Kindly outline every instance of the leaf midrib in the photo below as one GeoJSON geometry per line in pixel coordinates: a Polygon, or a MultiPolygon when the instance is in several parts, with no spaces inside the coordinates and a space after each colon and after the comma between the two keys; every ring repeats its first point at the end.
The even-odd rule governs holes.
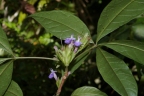
{"type": "Polygon", "coordinates": [[[41,16],[34,16],[34,15],[31,17],[38,17],[39,18],[40,17],[45,19],[49,19],[50,20],[61,24],[66,26],[72,30],[78,33],[79,34],[85,36],[76,30],[68,26],[63,23],[57,21],[53,19],[48,18],[41,16]]]}
{"type": "Polygon", "coordinates": [[[9,90],[6,92],[8,92],[16,96],[19,96],[13,92],[9,90]]]}
{"type": "MultiPolygon", "coordinates": [[[[0,42],[0,43],[5,49],[4,50],[12,55],[14,54],[10,51],[12,50],[10,50],[4,45],[0,42]]],[[[3,49],[3,48],[2,47],[2,49],[3,49]]]]}
{"type": "Polygon", "coordinates": [[[1,76],[3,72],[9,67],[12,62],[11,60],[10,63],[9,61],[7,65],[0,73],[1,76]]]}
{"type": "MultiPolygon", "coordinates": [[[[115,73],[115,72],[111,66],[110,65],[108,61],[105,57],[105,56],[101,50],[99,47],[99,49],[105,59],[108,63],[113,72],[115,73]]],[[[124,88],[127,95],[128,96],[128,94],[123,84],[120,80],[116,74],[114,75],[118,78],[119,82],[122,84],[123,90],[124,88]]]]}
{"type": "Polygon", "coordinates": [[[99,31],[99,36],[98,37],[102,36],[101,35],[105,30],[111,23],[117,16],[119,14],[123,11],[123,9],[124,9],[133,2],[136,0],[132,0],[132,1],[127,4],[127,5],[122,8],[122,10],[118,11],[117,13],[110,21],[103,29],[100,33],[99,31]]]}
{"type": "Polygon", "coordinates": [[[120,45],[121,47],[121,45],[132,48],[139,50],[144,52],[144,50],[143,50],[140,48],[133,46],[125,44],[117,43],[107,43],[106,45],[103,46],[106,46],[108,44],[109,45],[120,45]]]}
{"type": "MultiPolygon", "coordinates": [[[[7,48],[7,47],[2,44],[1,40],[0,43],[0,44],[4,46],[3,47],[8,50],[11,51],[8,49],[7,48]]],[[[1,38],[7,41],[7,37],[6,39],[4,35],[4,37],[0,36],[0,38],[1,38]]],[[[10,52],[10,53],[11,53],[12,52],[10,52]]]]}

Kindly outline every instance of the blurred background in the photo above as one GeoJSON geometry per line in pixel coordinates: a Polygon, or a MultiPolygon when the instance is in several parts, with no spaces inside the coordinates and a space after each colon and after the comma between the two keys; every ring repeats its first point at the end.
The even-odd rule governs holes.
{"type": "MultiPolygon", "coordinates": [[[[95,42],[96,37],[97,23],[101,13],[104,8],[111,0],[0,0],[0,22],[3,28],[7,35],[10,44],[15,56],[26,57],[48,57],[53,58],[55,53],[53,47],[54,45],[60,46],[60,40],[50,34],[44,30],[45,29],[33,19],[28,17],[36,12],[44,11],[59,10],[65,10],[73,13],[77,16],[86,24],[90,31],[93,39],[95,42]]],[[[33,59],[35,60],[18,60],[14,61],[13,80],[17,82],[21,88],[25,96],[52,96],[56,93],[57,88],[55,84],[55,80],[53,79],[51,80],[47,78],[50,73],[49,67],[50,68],[56,69],[56,62],[52,61],[43,60],[39,60],[33,59]]],[[[102,78],[99,73],[96,66],[95,55],[95,50],[93,50],[89,56],[81,66],[80,68],[76,70],[73,74],[71,74],[64,85],[62,91],[61,96],[69,96],[77,88],[83,86],[93,86],[98,88],[110,96],[119,96],[102,78]]],[[[101,42],[116,40],[121,39],[130,39],[144,42],[144,32],[143,34],[144,26],[144,21],[143,14],[134,20],[122,26],[114,32],[103,38],[101,42]]],[[[105,49],[122,59],[128,64],[134,75],[137,81],[139,88],[139,96],[144,96],[143,90],[144,90],[143,70],[143,66],[138,65],[137,63],[109,49],[105,49]],[[136,64],[137,66],[133,66],[136,64]]],[[[59,78],[61,70],[57,69],[59,78]]]]}

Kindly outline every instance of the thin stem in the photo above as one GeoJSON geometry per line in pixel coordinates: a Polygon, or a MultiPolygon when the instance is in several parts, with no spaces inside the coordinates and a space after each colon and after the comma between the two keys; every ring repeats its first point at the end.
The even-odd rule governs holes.
{"type": "Polygon", "coordinates": [[[13,60],[13,58],[0,58],[4,60],[4,59],[7,60],[13,60]]]}
{"type": "Polygon", "coordinates": [[[90,48],[91,49],[98,47],[97,46],[97,44],[93,44],[95,45],[90,48]]]}
{"type": "Polygon", "coordinates": [[[18,59],[40,59],[51,60],[58,61],[58,59],[54,58],[41,57],[15,57],[13,58],[17,60],[18,59]]]}
{"type": "Polygon", "coordinates": [[[63,77],[62,78],[60,85],[56,93],[56,96],[59,96],[61,92],[63,86],[68,76],[68,67],[65,68],[65,73],[63,77]]]}

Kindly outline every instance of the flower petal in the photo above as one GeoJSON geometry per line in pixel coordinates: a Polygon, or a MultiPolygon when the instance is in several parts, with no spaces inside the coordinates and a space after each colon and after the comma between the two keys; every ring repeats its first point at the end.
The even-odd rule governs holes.
{"type": "Polygon", "coordinates": [[[71,43],[71,39],[70,38],[66,38],[64,42],[66,43],[64,44],[70,44],[71,43]]]}
{"type": "Polygon", "coordinates": [[[72,34],[70,38],[66,38],[64,42],[66,43],[64,44],[69,44],[74,41],[75,41],[75,38],[73,36],[72,34]]]}
{"type": "Polygon", "coordinates": [[[80,41],[75,41],[74,44],[77,48],[78,47],[82,44],[80,41]]]}
{"type": "Polygon", "coordinates": [[[50,73],[49,78],[50,79],[52,79],[54,77],[54,73],[50,73]]]}
{"type": "Polygon", "coordinates": [[[58,78],[56,74],[54,73],[53,72],[54,79],[57,80],[58,78]]]}

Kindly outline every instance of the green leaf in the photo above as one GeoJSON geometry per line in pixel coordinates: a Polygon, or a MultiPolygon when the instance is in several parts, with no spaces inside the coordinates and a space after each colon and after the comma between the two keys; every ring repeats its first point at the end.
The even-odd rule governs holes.
{"type": "Polygon", "coordinates": [[[138,92],[136,81],[135,81],[133,76],[127,65],[120,59],[109,53],[99,48],[97,48],[96,53],[97,66],[100,73],[105,81],[116,91],[122,96],[137,96],[137,90],[138,92]]]}
{"type": "Polygon", "coordinates": [[[0,64],[2,64],[6,61],[11,59],[13,58],[0,58],[0,64]]]}
{"type": "Polygon", "coordinates": [[[85,87],[81,87],[77,89],[73,92],[71,96],[107,96],[107,95],[96,88],[95,87],[83,86],[85,87]]]}
{"type": "Polygon", "coordinates": [[[0,65],[0,96],[4,96],[3,95],[7,89],[11,81],[13,68],[13,61],[10,61],[6,62],[0,65]]]}
{"type": "Polygon", "coordinates": [[[112,49],[121,54],[125,56],[138,62],[139,63],[144,64],[144,43],[135,41],[126,40],[122,40],[120,41],[116,41],[107,43],[99,44],[105,46],[112,49]]]}
{"type": "Polygon", "coordinates": [[[97,30],[98,34],[96,42],[97,42],[103,37],[110,33],[121,26],[127,23],[131,20],[135,18],[144,12],[144,8],[143,3],[144,5],[144,0],[112,0],[105,8],[102,13],[98,22],[98,28],[97,30]]]}
{"type": "Polygon", "coordinates": [[[13,53],[8,42],[8,40],[6,36],[5,31],[4,33],[1,27],[0,28],[0,65],[1,63],[0,68],[0,96],[4,96],[3,95],[8,87],[11,81],[12,74],[13,68],[13,63],[12,62],[14,61],[10,61],[6,62],[8,60],[13,58],[6,58],[4,57],[11,54],[12,56],[13,54],[13,53]]]}
{"type": "Polygon", "coordinates": [[[13,53],[8,42],[8,40],[5,33],[0,26],[0,50],[3,49],[8,53],[12,55],[13,53]]]}
{"type": "Polygon", "coordinates": [[[5,96],[23,96],[22,90],[21,89],[17,83],[13,81],[12,81],[8,89],[4,95],[5,96]]]}
{"type": "Polygon", "coordinates": [[[49,32],[53,35],[61,39],[64,39],[71,36],[72,35],[74,35],[74,37],[81,36],[82,38],[85,34],[86,33],[90,34],[90,33],[86,25],[77,17],[70,13],[65,11],[55,10],[53,11],[39,12],[32,15],[30,16],[32,17],[42,25],[47,31],[48,32],[49,32]]]}

